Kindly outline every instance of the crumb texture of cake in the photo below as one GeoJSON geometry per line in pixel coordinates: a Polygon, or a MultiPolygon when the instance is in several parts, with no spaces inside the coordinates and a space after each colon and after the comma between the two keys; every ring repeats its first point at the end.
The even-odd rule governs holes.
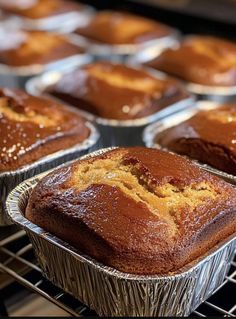
{"type": "Polygon", "coordinates": [[[167,49],[154,59],[148,62],[147,65],[170,74],[178,77],[188,82],[205,85],[214,86],[236,86],[236,44],[227,40],[210,36],[193,36],[185,39],[178,47],[167,49]]]}
{"type": "Polygon", "coordinates": [[[41,98],[31,96],[22,91],[14,89],[0,89],[0,173],[11,171],[22,167],[57,151],[66,149],[84,141],[89,135],[89,131],[83,119],[78,114],[71,111],[66,107],[56,102],[41,98]]]}
{"type": "Polygon", "coordinates": [[[75,2],[76,1],[64,0],[19,0],[0,0],[0,8],[8,13],[13,14],[27,18],[32,19],[38,19],[50,17],[59,15],[65,13],[70,12],[81,11],[84,7],[83,5],[75,2]]]}
{"type": "Polygon", "coordinates": [[[45,177],[38,183],[31,195],[27,206],[25,215],[27,219],[70,244],[82,252],[106,265],[114,268],[123,272],[142,275],[155,275],[177,273],[180,268],[203,255],[216,244],[235,232],[236,228],[236,190],[230,185],[216,177],[207,173],[180,156],[154,149],[136,147],[134,148],[118,148],[90,158],[78,161],[71,165],[56,170],[45,177]]]}
{"type": "Polygon", "coordinates": [[[81,27],[76,30],[76,33],[101,44],[115,45],[130,44],[140,44],[147,41],[157,39],[168,36],[170,36],[173,32],[171,28],[163,24],[157,22],[150,19],[128,13],[111,11],[101,11],[96,14],[87,25],[81,27]]]}
{"type": "Polygon", "coordinates": [[[46,89],[47,93],[60,99],[65,102],[103,118],[121,120],[131,120],[151,115],[160,110],[189,96],[177,81],[168,78],[164,79],[155,77],[151,75],[146,71],[142,69],[137,69],[120,64],[113,64],[109,62],[96,62],[98,63],[89,64],[66,74],[57,82],[46,89]]]}
{"type": "Polygon", "coordinates": [[[42,65],[48,64],[67,57],[72,56],[79,54],[84,53],[84,49],[72,43],[62,35],[41,31],[32,31],[14,30],[10,30],[7,32],[0,32],[0,63],[14,67],[37,65],[37,64],[42,65]]]}
{"type": "Polygon", "coordinates": [[[155,141],[162,146],[177,153],[188,156],[199,161],[210,165],[215,168],[231,174],[236,175],[236,104],[225,104],[211,110],[201,111],[189,119],[173,127],[171,127],[156,135],[155,141]]]}

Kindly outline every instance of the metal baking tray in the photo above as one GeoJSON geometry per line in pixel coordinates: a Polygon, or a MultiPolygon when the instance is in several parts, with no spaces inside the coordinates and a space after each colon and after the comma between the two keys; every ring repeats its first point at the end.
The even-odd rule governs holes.
{"type": "MultiPolygon", "coordinates": [[[[176,78],[182,81],[188,91],[196,95],[200,99],[212,100],[218,102],[231,102],[236,101],[236,86],[222,87],[224,86],[211,86],[203,85],[195,83],[187,82],[177,77],[176,78]]],[[[146,63],[150,61],[161,54],[166,48],[164,47],[150,47],[138,52],[129,58],[128,58],[127,62],[138,65],[146,63]]],[[[178,47],[180,43],[175,42],[172,47],[178,47]]],[[[173,75],[169,74],[169,75],[174,77],[173,75]]],[[[192,36],[188,36],[188,38],[190,37],[192,36]]]]}
{"type": "Polygon", "coordinates": [[[97,130],[92,123],[86,122],[87,127],[90,129],[90,135],[85,141],[67,149],[58,151],[44,157],[38,160],[33,163],[26,165],[16,170],[0,173],[0,226],[9,225],[9,220],[6,215],[5,208],[5,203],[7,196],[12,189],[21,182],[33,176],[49,169],[57,166],[63,163],[71,160],[89,152],[95,149],[99,138],[99,134],[97,130]]]}
{"type": "Polygon", "coordinates": [[[141,44],[125,44],[115,45],[101,44],[97,42],[91,40],[83,36],[74,33],[75,37],[77,38],[79,42],[82,41],[86,42],[86,46],[89,53],[94,56],[96,60],[104,59],[108,60],[117,61],[124,61],[130,56],[146,49],[151,48],[156,48],[160,50],[164,50],[165,48],[172,47],[178,44],[181,37],[181,35],[179,31],[175,29],[172,29],[172,33],[170,35],[160,38],[147,41],[141,44]]]}
{"type": "MultiPolygon", "coordinates": [[[[163,109],[149,116],[133,120],[121,120],[123,121],[102,118],[92,114],[83,110],[79,110],[80,113],[89,120],[96,124],[101,134],[101,146],[106,147],[118,145],[124,145],[128,146],[143,145],[142,136],[142,130],[149,124],[160,119],[168,116],[174,113],[187,108],[195,102],[193,96],[189,95],[186,98],[166,107],[163,109]]],[[[45,93],[45,89],[49,86],[55,84],[66,72],[70,72],[75,68],[71,68],[63,72],[49,72],[37,77],[30,79],[26,84],[26,89],[28,93],[37,96],[46,96],[55,99],[55,97],[45,93]]],[[[159,78],[164,78],[167,76],[161,73],[155,72],[155,76],[159,78]]]]}
{"type": "Polygon", "coordinates": [[[32,30],[55,31],[71,32],[77,28],[77,27],[85,25],[90,17],[95,13],[95,9],[88,5],[83,4],[83,8],[79,11],[72,11],[51,16],[43,18],[36,19],[32,19],[15,14],[9,15],[11,17],[16,20],[19,26],[25,29],[32,30]]]}
{"type": "Polygon", "coordinates": [[[9,66],[4,64],[0,64],[0,86],[11,87],[15,87],[24,88],[25,84],[31,77],[48,71],[55,70],[63,70],[70,67],[74,67],[91,62],[93,57],[87,53],[84,41],[79,41],[71,34],[64,34],[63,36],[70,42],[81,47],[85,49],[85,52],[71,56],[63,58],[59,60],[45,64],[36,64],[28,66],[18,66],[20,67],[9,66]]]}
{"type": "MultiPolygon", "coordinates": [[[[35,185],[48,173],[44,173],[22,183],[12,191],[7,200],[7,211],[13,222],[24,228],[30,239],[45,277],[95,311],[98,315],[106,316],[185,316],[189,314],[213,293],[222,284],[229,269],[230,263],[234,256],[236,240],[235,234],[216,246],[205,255],[182,268],[177,273],[164,276],[139,276],[121,272],[106,266],[83,254],[66,243],[32,223],[23,216],[31,192],[35,185]]],[[[110,149],[104,149],[84,157],[89,157],[103,153],[110,149]]]]}
{"type": "MultiPolygon", "coordinates": [[[[162,146],[155,141],[155,136],[165,130],[169,128],[179,124],[187,120],[193,116],[198,112],[204,110],[208,110],[216,108],[222,104],[211,101],[198,101],[195,106],[184,111],[171,115],[167,119],[163,119],[146,127],[143,133],[143,140],[144,144],[148,147],[152,147],[164,150],[171,151],[166,148],[162,146]]],[[[199,165],[203,168],[212,173],[221,177],[227,181],[236,185],[236,176],[229,174],[212,167],[209,165],[205,164],[191,158],[192,161],[199,165]]],[[[175,152],[170,152],[173,153],[175,152]]],[[[189,156],[184,156],[187,157],[189,156]]]]}

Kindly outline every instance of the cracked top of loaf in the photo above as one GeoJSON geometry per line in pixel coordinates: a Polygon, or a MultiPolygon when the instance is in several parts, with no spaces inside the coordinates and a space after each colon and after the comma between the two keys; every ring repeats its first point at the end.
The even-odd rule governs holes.
{"type": "Polygon", "coordinates": [[[155,138],[156,142],[169,149],[181,154],[184,154],[208,164],[226,172],[236,175],[236,104],[225,104],[211,110],[203,111],[199,111],[196,115],[185,121],[158,134],[155,138]]]}
{"type": "Polygon", "coordinates": [[[175,80],[168,78],[164,79],[156,78],[146,71],[141,69],[137,69],[120,64],[115,64],[108,62],[96,62],[98,63],[89,64],[65,75],[54,85],[47,88],[47,92],[56,97],[68,103],[101,117],[109,119],[126,120],[135,119],[150,115],[170,105],[187,97],[188,96],[181,85],[175,80]]]}
{"type": "Polygon", "coordinates": [[[202,170],[187,160],[179,156],[154,149],[138,147],[134,148],[119,148],[91,158],[78,161],[71,165],[54,171],[40,181],[33,191],[26,210],[26,217],[40,227],[66,241],[84,253],[107,265],[124,272],[136,274],[169,274],[177,271],[182,267],[203,255],[211,248],[236,230],[235,208],[236,192],[234,188],[222,180],[202,170]]]}
{"type": "Polygon", "coordinates": [[[41,98],[31,96],[22,91],[14,89],[6,89],[0,89],[0,173],[3,172],[14,170],[50,154],[70,147],[85,140],[89,136],[89,131],[84,120],[78,114],[71,111],[66,107],[56,102],[41,98]]]}
{"type": "Polygon", "coordinates": [[[64,58],[78,54],[84,53],[84,49],[72,43],[62,35],[41,31],[8,30],[7,37],[5,32],[0,32],[0,63],[3,64],[16,67],[23,66],[38,65],[51,63],[64,58]]]}
{"type": "Polygon", "coordinates": [[[0,8],[6,12],[11,14],[15,14],[26,18],[35,19],[45,18],[69,12],[77,11],[81,11],[83,9],[83,5],[69,0],[0,0],[0,8]]]}
{"type": "Polygon", "coordinates": [[[185,39],[180,45],[179,47],[166,49],[163,53],[151,61],[147,63],[150,66],[178,77],[188,82],[212,86],[232,86],[236,85],[236,44],[227,40],[210,36],[194,36],[185,39]]]}
{"type": "Polygon", "coordinates": [[[132,14],[123,12],[111,11],[101,11],[96,14],[90,21],[87,25],[80,27],[76,30],[76,33],[85,37],[93,41],[103,44],[115,45],[128,44],[140,44],[144,42],[160,38],[171,35],[173,32],[171,28],[165,25],[150,19],[132,14]]]}

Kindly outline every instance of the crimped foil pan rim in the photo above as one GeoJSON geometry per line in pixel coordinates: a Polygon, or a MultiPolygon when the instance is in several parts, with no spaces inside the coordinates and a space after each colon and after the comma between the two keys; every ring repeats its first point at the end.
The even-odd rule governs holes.
{"type": "Polygon", "coordinates": [[[100,136],[99,132],[93,124],[87,121],[86,122],[85,124],[90,131],[90,132],[89,136],[81,143],[77,143],[77,144],[69,148],[62,150],[60,150],[51,154],[45,156],[34,162],[30,164],[28,164],[16,170],[4,172],[2,174],[0,171],[0,179],[6,177],[10,177],[13,173],[22,174],[37,167],[42,164],[45,164],[62,156],[67,155],[76,151],[80,150],[82,151],[87,149],[94,145],[98,140],[100,136]]]}
{"type": "MultiPolygon", "coordinates": [[[[100,117],[86,111],[82,110],[78,110],[84,117],[91,121],[94,121],[98,124],[106,126],[121,127],[125,127],[136,126],[134,127],[144,126],[164,117],[169,116],[170,113],[173,113],[172,109],[176,108],[175,112],[179,111],[187,107],[195,102],[195,97],[186,91],[187,96],[183,99],[175,102],[156,112],[148,116],[137,119],[131,120],[122,120],[108,119],[100,117]]],[[[44,93],[43,90],[49,85],[56,83],[64,73],[63,71],[50,71],[48,72],[33,78],[27,81],[26,86],[26,91],[30,94],[37,96],[44,96],[61,102],[61,100],[54,97],[49,94],[44,93]]],[[[153,70],[149,68],[143,68],[141,69],[145,69],[149,74],[158,78],[164,78],[168,76],[161,72],[153,72],[153,70]]],[[[134,65],[124,64],[137,69],[142,68],[138,65],[134,65]]],[[[65,73],[73,71],[74,67],[65,69],[65,73]]],[[[71,104],[70,106],[74,108],[71,104]]]]}
{"type": "Polygon", "coordinates": [[[91,16],[96,10],[91,6],[83,4],[83,6],[82,10],[78,11],[72,11],[64,13],[60,13],[56,15],[37,19],[32,19],[15,14],[10,15],[12,18],[17,20],[19,25],[24,28],[32,29],[37,30],[49,30],[61,28],[58,24],[62,22],[63,20],[65,21],[71,19],[71,20],[75,20],[79,18],[84,15],[91,16]]]}
{"type": "MultiPolygon", "coordinates": [[[[70,66],[74,66],[74,67],[91,62],[92,58],[85,50],[85,52],[62,58],[55,61],[50,62],[46,64],[35,64],[27,66],[21,66],[15,67],[0,63],[0,74],[11,74],[15,76],[29,76],[36,75],[43,72],[48,72],[51,70],[59,68],[60,69],[64,69],[70,66]]],[[[81,40],[82,41],[75,40],[74,35],[70,34],[61,34],[57,32],[53,32],[53,33],[61,35],[65,38],[71,43],[78,47],[80,46],[86,50],[85,42],[81,40]]]]}
{"type": "MultiPolygon", "coordinates": [[[[177,121],[174,125],[171,125],[166,127],[162,127],[163,121],[164,119],[151,124],[145,128],[142,135],[142,139],[146,147],[156,148],[162,150],[170,152],[170,153],[180,155],[176,152],[172,151],[166,147],[161,146],[161,145],[154,141],[155,134],[159,133],[168,128],[181,123],[187,119],[191,117],[199,111],[204,110],[204,105],[210,105],[207,109],[218,108],[221,104],[216,102],[203,100],[196,102],[196,106],[193,108],[189,108],[186,112],[180,111],[179,113],[173,114],[169,116],[169,122],[173,118],[181,117],[182,114],[186,116],[188,111],[191,114],[182,120],[177,121]]],[[[186,155],[181,155],[182,156],[190,160],[199,166],[215,175],[219,176],[230,183],[236,185],[236,176],[225,172],[215,168],[207,164],[201,162],[195,159],[191,158],[186,155]]]]}
{"type": "MultiPolygon", "coordinates": [[[[27,220],[20,211],[19,202],[20,198],[33,187],[45,176],[55,169],[52,169],[48,171],[35,176],[23,182],[10,192],[7,198],[6,204],[8,217],[15,223],[29,231],[30,231],[73,255],[76,258],[87,263],[94,268],[96,268],[113,277],[118,277],[122,279],[134,281],[141,281],[148,282],[162,279],[167,280],[173,280],[187,276],[193,272],[204,263],[226,247],[228,245],[236,240],[236,234],[231,235],[220,243],[211,248],[208,252],[183,267],[173,274],[167,275],[136,275],[122,272],[111,267],[107,266],[80,252],[67,243],[53,235],[47,232],[40,227],[27,220]]],[[[82,156],[80,159],[90,158],[100,154],[103,154],[110,150],[118,148],[116,147],[111,147],[109,148],[101,149],[92,153],[82,156]]],[[[59,166],[67,166],[76,161],[74,160],[70,162],[59,166]]]]}
{"type": "Polygon", "coordinates": [[[138,44],[125,44],[113,45],[103,44],[97,43],[84,36],[77,34],[74,35],[79,39],[77,40],[82,40],[86,41],[89,52],[91,54],[99,56],[104,56],[112,54],[117,55],[129,55],[137,53],[141,50],[145,50],[146,48],[155,47],[155,46],[160,47],[164,49],[171,46],[176,45],[181,37],[181,34],[179,30],[171,28],[171,32],[169,35],[154,39],[138,44]]]}
{"type": "Polygon", "coordinates": [[[193,93],[199,95],[208,95],[223,96],[221,97],[228,96],[232,96],[236,95],[236,85],[232,86],[211,86],[203,85],[195,83],[189,82],[184,82],[186,86],[187,90],[188,90],[193,93]]]}

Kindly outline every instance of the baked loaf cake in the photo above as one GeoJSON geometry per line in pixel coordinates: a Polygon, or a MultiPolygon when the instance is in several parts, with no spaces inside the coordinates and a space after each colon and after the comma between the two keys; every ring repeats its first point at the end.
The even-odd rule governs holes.
{"type": "Polygon", "coordinates": [[[44,64],[43,65],[71,56],[82,53],[85,51],[78,46],[71,43],[62,35],[58,35],[53,33],[49,33],[41,31],[31,31],[9,30],[7,34],[5,33],[0,33],[0,63],[3,64],[16,67],[23,66],[27,66],[39,64],[44,64]]]}
{"type": "Polygon", "coordinates": [[[209,36],[193,36],[185,39],[179,47],[166,49],[162,54],[147,63],[150,66],[178,77],[188,82],[211,86],[232,86],[236,85],[236,44],[226,40],[209,36]]]}
{"type": "Polygon", "coordinates": [[[96,62],[98,63],[89,64],[63,76],[56,84],[51,86],[46,89],[47,93],[81,109],[85,110],[100,117],[109,119],[126,120],[135,119],[150,115],[170,105],[187,97],[187,94],[179,83],[172,79],[158,79],[152,76],[144,70],[139,70],[119,64],[114,64],[107,62],[96,62]]]}
{"type": "Polygon", "coordinates": [[[205,111],[201,111],[191,118],[180,124],[164,131],[156,136],[156,142],[165,147],[177,153],[187,155],[204,163],[206,163],[222,171],[236,175],[236,104],[226,104],[216,109],[205,111]]]}
{"type": "Polygon", "coordinates": [[[46,99],[33,97],[19,90],[5,89],[0,89],[0,172],[11,171],[33,162],[45,156],[60,150],[66,149],[85,140],[89,134],[89,130],[85,124],[85,122],[78,114],[71,111],[66,107],[58,103],[46,99]]]}
{"type": "Polygon", "coordinates": [[[139,16],[128,13],[119,12],[115,11],[101,11],[96,14],[90,21],[86,26],[80,27],[76,30],[76,33],[85,37],[95,42],[102,44],[114,45],[131,44],[140,44],[152,40],[164,37],[171,35],[173,31],[170,27],[144,17],[139,16]]]}
{"type": "Polygon", "coordinates": [[[11,0],[0,0],[0,8],[4,10],[5,12],[16,15],[31,19],[38,19],[50,17],[59,15],[64,13],[77,11],[81,11],[84,7],[84,6],[78,3],[68,0],[11,0]]]}
{"type": "Polygon", "coordinates": [[[166,274],[178,272],[181,267],[203,255],[216,244],[235,232],[236,228],[236,191],[233,187],[222,180],[202,170],[187,160],[179,156],[153,149],[140,148],[120,148],[92,158],[75,162],[74,164],[54,171],[40,181],[33,191],[30,197],[26,211],[26,218],[42,228],[67,242],[86,254],[107,265],[124,272],[143,275],[166,274]]]}

